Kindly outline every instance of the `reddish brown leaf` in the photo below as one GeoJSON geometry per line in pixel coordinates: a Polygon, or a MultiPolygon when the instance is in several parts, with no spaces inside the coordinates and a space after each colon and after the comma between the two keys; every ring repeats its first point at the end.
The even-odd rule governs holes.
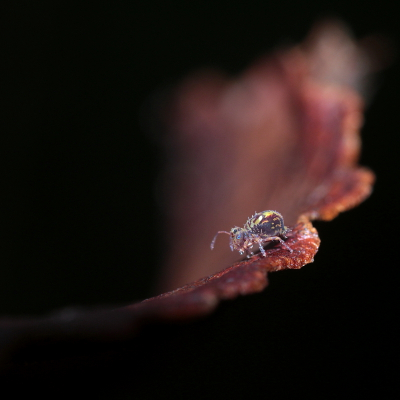
{"type": "Polygon", "coordinates": [[[176,91],[171,102],[163,110],[169,133],[166,140],[170,163],[164,179],[166,189],[162,198],[167,200],[167,224],[169,228],[167,260],[164,273],[160,281],[160,289],[170,289],[210,274],[237,260],[237,253],[231,253],[226,240],[219,238],[213,252],[208,251],[211,239],[218,230],[228,230],[234,226],[242,226],[253,211],[277,210],[284,216],[286,225],[293,226],[302,213],[312,218],[329,219],[363,200],[370,192],[374,174],[356,167],[360,148],[359,130],[362,124],[363,100],[347,83],[357,86],[365,71],[364,63],[357,76],[354,66],[360,64],[366,56],[340,27],[333,25],[327,25],[314,32],[303,46],[279,52],[258,62],[235,81],[210,72],[187,79],[176,91]],[[335,63],[331,63],[332,51],[335,55],[335,63]]]}
{"type": "Polygon", "coordinates": [[[306,218],[301,218],[294,228],[287,234],[288,238],[287,243],[292,249],[293,253],[283,248],[273,248],[266,250],[267,257],[263,257],[259,254],[243,261],[238,262],[227,268],[217,273],[172,291],[147,300],[132,307],[150,309],[162,318],[176,318],[192,316],[209,312],[218,304],[219,300],[235,298],[239,295],[245,295],[261,291],[267,284],[266,273],[286,269],[298,269],[307,264],[314,261],[313,258],[319,246],[320,240],[316,230],[306,218]]]}
{"type": "Polygon", "coordinates": [[[314,260],[320,240],[310,221],[314,219],[330,220],[339,213],[357,205],[370,194],[374,178],[372,171],[357,166],[360,147],[359,130],[362,123],[363,101],[353,88],[358,86],[368,67],[363,52],[343,29],[330,24],[314,32],[303,46],[279,52],[258,62],[237,79],[230,79],[219,74],[209,72],[186,79],[177,89],[161,112],[168,131],[165,141],[170,161],[159,189],[167,216],[168,255],[160,286],[170,291],[139,303],[111,311],[73,312],[40,319],[0,321],[4,345],[50,338],[79,339],[114,339],[132,335],[143,323],[156,320],[191,318],[210,313],[221,300],[262,291],[267,284],[267,272],[300,268],[314,260]],[[266,258],[258,254],[239,262],[237,253],[231,253],[226,240],[219,239],[214,251],[209,250],[211,239],[218,230],[228,230],[235,225],[243,225],[252,212],[275,209],[281,213],[290,229],[287,242],[293,253],[278,244],[268,246],[266,258]]]}

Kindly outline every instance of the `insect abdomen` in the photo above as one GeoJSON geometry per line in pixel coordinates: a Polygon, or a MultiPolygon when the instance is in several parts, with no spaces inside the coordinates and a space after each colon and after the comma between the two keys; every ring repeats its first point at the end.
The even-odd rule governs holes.
{"type": "Polygon", "coordinates": [[[246,229],[247,228],[251,233],[255,234],[269,236],[278,236],[284,232],[284,225],[283,218],[281,214],[275,211],[265,211],[260,213],[256,214],[248,220],[246,229]]]}

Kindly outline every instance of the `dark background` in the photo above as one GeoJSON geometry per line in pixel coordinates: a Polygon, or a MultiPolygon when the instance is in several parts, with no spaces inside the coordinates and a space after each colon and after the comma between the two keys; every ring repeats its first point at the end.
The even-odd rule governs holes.
{"type": "MultiPolygon", "coordinates": [[[[149,296],[161,256],[163,228],[156,224],[160,237],[153,230],[160,213],[152,192],[162,161],[162,152],[146,127],[145,105],[152,94],[202,67],[217,67],[231,74],[239,73],[256,59],[278,45],[301,42],[315,21],[327,16],[339,17],[348,23],[357,38],[372,33],[385,34],[399,48],[399,20],[394,2],[367,3],[363,1],[324,2],[324,7],[310,1],[291,3],[261,1],[236,3],[217,0],[198,3],[150,1],[139,5],[128,1],[93,5],[67,2],[11,3],[0,12],[1,98],[0,142],[1,220],[0,315],[40,315],[66,306],[127,303],[149,296]],[[161,252],[153,254],[159,243],[161,252]]],[[[399,222],[398,171],[400,67],[395,58],[392,66],[378,76],[375,98],[367,110],[361,163],[372,168],[378,176],[373,196],[357,208],[328,223],[316,223],[323,243],[314,263],[300,270],[270,274],[270,286],[262,293],[223,304],[212,317],[192,324],[165,327],[161,335],[146,331],[138,339],[148,344],[157,343],[146,364],[133,346],[116,366],[112,358],[102,370],[106,374],[117,369],[125,385],[119,381],[118,393],[139,393],[141,398],[161,394],[158,389],[197,398],[210,391],[222,398],[258,394],[284,399],[302,393],[320,393],[320,397],[372,394],[394,399],[398,391],[392,362],[399,359],[395,347],[397,336],[399,264],[396,239],[399,222]],[[134,379],[135,357],[143,368],[139,381],[134,379]]]]}

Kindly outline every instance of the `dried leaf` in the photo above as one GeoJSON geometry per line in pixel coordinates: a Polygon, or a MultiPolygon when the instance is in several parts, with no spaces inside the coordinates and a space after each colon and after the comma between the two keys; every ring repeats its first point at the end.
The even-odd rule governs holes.
{"type": "Polygon", "coordinates": [[[218,304],[219,300],[235,298],[239,295],[245,295],[261,291],[267,284],[267,272],[271,272],[286,269],[298,269],[308,263],[313,262],[313,258],[318,249],[320,241],[316,230],[306,218],[301,218],[294,228],[287,233],[288,239],[286,243],[292,248],[293,254],[283,248],[279,249],[273,248],[266,250],[267,257],[256,255],[248,259],[236,263],[222,271],[191,283],[172,291],[147,300],[134,306],[138,308],[151,308],[160,318],[171,318],[190,317],[209,312],[218,304]]]}
{"type": "MultiPolygon", "coordinates": [[[[167,199],[168,252],[164,275],[160,278],[160,289],[168,290],[212,273],[237,260],[237,254],[231,253],[225,241],[220,238],[213,252],[209,251],[210,240],[218,230],[228,230],[234,226],[242,226],[253,211],[278,210],[284,217],[286,225],[293,226],[302,213],[314,218],[328,219],[363,200],[370,193],[373,175],[365,169],[356,173],[360,146],[359,130],[362,124],[363,101],[353,88],[343,82],[351,81],[354,86],[358,86],[354,59],[364,59],[365,55],[339,27],[330,24],[313,33],[303,46],[279,52],[258,62],[235,81],[210,72],[187,79],[176,91],[172,99],[163,110],[168,130],[166,141],[169,163],[168,171],[164,176],[163,200],[167,199]],[[335,55],[335,69],[331,64],[332,51],[335,55]]],[[[359,78],[365,73],[364,63],[359,78]]]]}
{"type": "Polygon", "coordinates": [[[35,341],[83,339],[112,340],[131,336],[140,326],[148,321],[186,319],[210,313],[221,300],[262,291],[267,284],[267,272],[300,268],[314,260],[320,241],[311,219],[329,220],[360,203],[370,194],[374,178],[372,171],[356,166],[360,149],[359,131],[362,123],[363,101],[354,89],[359,87],[368,67],[365,54],[341,27],[327,25],[314,32],[304,45],[277,53],[258,62],[241,76],[235,80],[209,72],[189,78],[177,88],[168,104],[160,110],[168,133],[164,141],[170,160],[158,190],[166,206],[168,233],[168,252],[166,266],[161,280],[163,288],[181,287],[139,303],[113,310],[83,311],[74,310],[39,319],[0,320],[3,349],[35,341]],[[293,254],[279,245],[268,245],[266,258],[259,255],[237,262],[238,255],[230,252],[228,244],[220,238],[213,253],[209,248],[211,239],[218,230],[228,230],[235,225],[242,225],[253,212],[273,208],[282,213],[289,228],[287,244],[292,248],[293,254]]]}

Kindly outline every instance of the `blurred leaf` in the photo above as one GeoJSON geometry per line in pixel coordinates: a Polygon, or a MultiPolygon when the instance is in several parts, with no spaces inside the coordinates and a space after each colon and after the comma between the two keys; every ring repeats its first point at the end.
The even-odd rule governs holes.
{"type": "Polygon", "coordinates": [[[166,217],[166,240],[168,249],[164,272],[159,285],[166,290],[176,289],[139,303],[113,310],[66,310],[47,317],[0,320],[0,337],[4,360],[16,349],[31,345],[56,347],[60,341],[104,342],[132,337],[143,324],[156,321],[194,318],[211,312],[221,300],[261,291],[267,284],[267,272],[299,268],[313,261],[321,241],[310,220],[317,219],[329,220],[362,202],[371,192],[374,176],[372,172],[357,165],[360,148],[359,130],[362,124],[363,101],[354,88],[359,90],[369,67],[367,53],[354,42],[342,27],[330,23],[319,27],[302,46],[280,51],[259,61],[235,80],[210,71],[187,78],[169,97],[159,110],[166,134],[160,139],[166,148],[167,164],[157,189],[166,217]],[[293,249],[293,254],[279,245],[268,245],[266,258],[256,254],[249,259],[237,262],[238,254],[229,252],[229,246],[220,239],[213,253],[209,248],[212,237],[219,230],[242,224],[256,210],[260,211],[274,208],[283,215],[289,228],[287,244],[293,249]]]}

